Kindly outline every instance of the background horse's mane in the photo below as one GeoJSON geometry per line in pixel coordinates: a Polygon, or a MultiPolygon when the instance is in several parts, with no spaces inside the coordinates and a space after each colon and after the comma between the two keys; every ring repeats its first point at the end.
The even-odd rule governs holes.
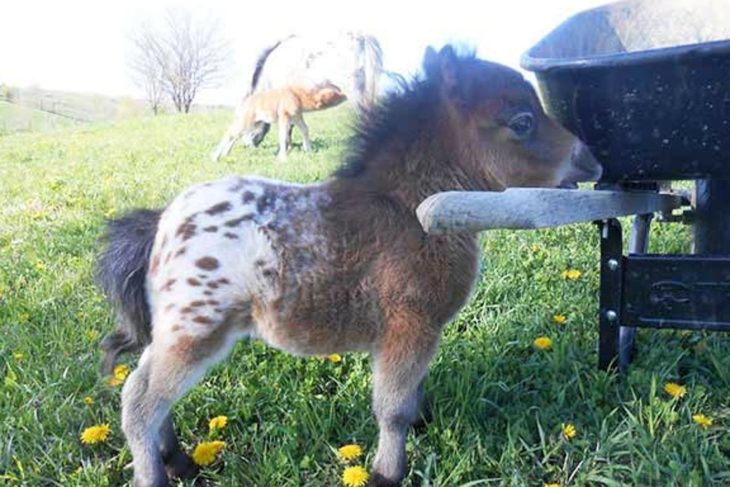
{"type": "MultiPolygon", "coordinates": [[[[341,167],[332,174],[341,178],[355,178],[365,173],[366,169],[371,165],[375,155],[391,140],[398,140],[400,144],[409,144],[416,140],[422,130],[434,121],[438,107],[438,80],[426,73],[425,75],[415,75],[409,80],[401,76],[393,79],[397,84],[397,88],[385,95],[374,105],[361,111],[355,123],[353,133],[348,142],[348,149],[341,167]]],[[[477,60],[475,51],[470,48],[459,49],[458,62],[461,65],[477,60]]]]}

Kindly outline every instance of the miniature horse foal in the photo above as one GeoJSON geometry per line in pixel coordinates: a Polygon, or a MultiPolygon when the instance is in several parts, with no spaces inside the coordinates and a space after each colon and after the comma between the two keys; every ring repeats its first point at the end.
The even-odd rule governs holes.
{"type": "Polygon", "coordinates": [[[339,105],[347,98],[339,88],[329,83],[312,88],[294,86],[255,93],[247,97],[236,112],[233,122],[211,156],[214,161],[228,154],[237,140],[243,136],[245,145],[257,146],[265,136],[271,123],[278,123],[279,149],[277,157],[281,161],[285,161],[290,142],[293,125],[297,126],[302,135],[304,151],[312,151],[308,128],[303,117],[303,112],[321,110],[339,105]]]}
{"type": "Polygon", "coordinates": [[[429,48],[424,59],[425,76],[389,97],[360,120],[345,164],[331,179],[320,184],[301,185],[254,178],[229,178],[189,187],[163,211],[140,210],[110,224],[107,248],[99,260],[99,281],[119,313],[119,329],[104,341],[107,368],[119,353],[145,347],[136,369],[123,387],[122,426],[133,456],[135,486],[168,486],[168,475],[183,476],[195,473],[189,457],[180,450],[170,418],[170,407],[242,338],[255,338],[297,356],[363,350],[372,354],[374,411],[380,431],[371,480],[373,485],[397,485],[406,473],[406,431],[417,415],[420,388],[444,326],[466,302],[477,276],[478,248],[475,234],[425,235],[414,211],[427,196],[446,190],[500,190],[512,186],[556,186],[566,181],[597,179],[601,168],[576,138],[544,114],[532,87],[514,70],[469,56],[457,56],[449,45],[437,53],[429,48]]]}

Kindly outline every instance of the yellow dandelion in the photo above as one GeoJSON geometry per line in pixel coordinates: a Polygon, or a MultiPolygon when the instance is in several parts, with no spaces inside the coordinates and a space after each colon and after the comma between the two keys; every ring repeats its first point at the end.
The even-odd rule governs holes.
{"type": "Polygon", "coordinates": [[[567,280],[576,280],[580,278],[582,274],[583,273],[579,270],[575,269],[565,269],[561,274],[562,277],[567,280]]]}
{"type": "Polygon", "coordinates": [[[225,448],[226,443],[222,441],[213,441],[209,442],[203,442],[197,445],[193,453],[192,457],[195,463],[200,466],[205,466],[209,465],[215,461],[217,454],[225,448]]]}
{"type": "Polygon", "coordinates": [[[225,428],[227,424],[228,420],[227,416],[222,415],[212,418],[209,422],[209,430],[221,430],[225,428]]]}
{"type": "Polygon", "coordinates": [[[339,363],[343,360],[342,359],[341,355],[334,353],[327,356],[326,359],[333,363],[339,363]]]}
{"type": "Polygon", "coordinates": [[[345,486],[350,487],[364,487],[367,483],[369,478],[369,474],[363,467],[359,466],[351,466],[346,468],[343,472],[342,477],[342,481],[345,486]]]}
{"type": "Polygon", "coordinates": [[[129,367],[125,364],[119,364],[114,368],[112,377],[109,380],[109,384],[113,386],[117,386],[123,383],[129,374],[129,367]]]}
{"type": "Polygon", "coordinates": [[[554,314],[552,318],[553,322],[559,325],[563,325],[567,322],[567,318],[565,315],[561,314],[554,314]]]}
{"type": "Polygon", "coordinates": [[[24,359],[25,356],[24,353],[20,352],[15,352],[12,354],[13,358],[17,361],[20,361],[24,359]]]}
{"type": "Polygon", "coordinates": [[[553,344],[552,340],[548,337],[544,336],[543,336],[536,338],[533,342],[534,346],[541,350],[547,350],[551,349],[553,344]]]}
{"type": "Polygon", "coordinates": [[[116,209],[114,208],[109,208],[104,214],[104,215],[106,218],[110,218],[114,216],[116,213],[116,209]]]}
{"type": "Polygon", "coordinates": [[[577,431],[575,426],[572,423],[562,424],[561,430],[563,437],[568,440],[573,438],[577,435],[577,431]]]}
{"type": "Polygon", "coordinates": [[[83,401],[85,405],[90,406],[94,404],[94,400],[91,396],[88,396],[84,397],[83,401]]]}
{"type": "Polygon", "coordinates": [[[544,487],[562,487],[562,485],[558,483],[551,483],[547,484],[544,484],[544,487]]]}
{"type": "Polygon", "coordinates": [[[693,421],[697,424],[703,429],[707,429],[713,424],[713,420],[705,415],[703,414],[697,414],[692,416],[693,421]]]}
{"type": "Polygon", "coordinates": [[[343,446],[338,449],[338,457],[343,460],[348,461],[354,460],[358,458],[363,454],[362,449],[359,445],[355,444],[349,444],[343,446]]]}
{"type": "Polygon", "coordinates": [[[685,396],[687,391],[686,387],[676,383],[672,382],[665,383],[664,390],[665,392],[674,398],[680,398],[685,396]]]}
{"type": "Polygon", "coordinates": [[[42,272],[46,270],[46,267],[44,263],[40,261],[37,261],[34,265],[34,267],[37,271],[42,272]]]}
{"type": "Polygon", "coordinates": [[[86,338],[91,341],[95,340],[98,336],[99,335],[98,331],[94,330],[90,330],[86,332],[86,338]]]}
{"type": "Polygon", "coordinates": [[[82,443],[87,444],[93,444],[106,441],[110,432],[110,428],[108,423],[98,425],[89,427],[84,430],[80,437],[82,443]]]}

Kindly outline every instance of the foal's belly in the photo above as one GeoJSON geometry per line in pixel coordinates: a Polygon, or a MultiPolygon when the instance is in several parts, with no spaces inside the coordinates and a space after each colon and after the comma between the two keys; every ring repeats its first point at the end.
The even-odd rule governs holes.
{"type": "Polygon", "coordinates": [[[351,351],[369,351],[378,334],[380,321],[377,303],[356,287],[343,287],[338,285],[310,287],[305,287],[264,307],[254,307],[253,314],[256,336],[271,346],[295,355],[319,355],[351,351]]]}

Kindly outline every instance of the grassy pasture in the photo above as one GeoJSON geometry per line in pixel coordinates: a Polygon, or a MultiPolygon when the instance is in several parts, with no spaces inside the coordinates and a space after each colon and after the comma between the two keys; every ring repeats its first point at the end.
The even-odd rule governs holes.
{"type": "MultiPolygon", "coordinates": [[[[434,420],[408,437],[410,468],[406,485],[450,486],[620,485],[730,485],[730,342],[724,334],[639,331],[637,359],[625,380],[596,370],[598,267],[598,232],[589,224],[532,232],[493,232],[483,235],[483,271],[471,302],[446,329],[440,351],[433,362],[426,389],[434,420]],[[686,395],[675,400],[662,390],[670,380],[686,386],[686,395]],[[538,350],[532,343],[540,335],[552,338],[552,350],[538,350]],[[715,421],[704,430],[691,418],[701,412],[715,421]],[[578,434],[566,440],[560,427],[573,423],[578,434]],[[561,276],[566,268],[581,271],[574,281],[561,276]],[[561,326],[553,321],[556,313],[568,318],[561,326]]],[[[207,156],[229,122],[230,112],[140,118],[67,128],[46,133],[20,133],[0,138],[0,485],[123,486],[132,472],[123,468],[131,460],[119,426],[119,389],[98,376],[98,340],[113,327],[110,311],[92,281],[92,265],[104,219],[135,207],[161,207],[188,184],[229,174],[253,174],[308,183],[326,178],[345,150],[351,114],[343,107],[308,117],[316,151],[306,155],[296,147],[286,164],[275,163],[276,139],[271,134],[259,149],[237,148],[220,163],[210,163],[207,156]],[[111,433],[106,443],[82,445],[78,437],[87,426],[109,422],[111,433]]],[[[367,356],[353,354],[336,363],[320,358],[293,358],[257,343],[240,343],[226,362],[216,368],[173,410],[181,439],[188,450],[209,437],[208,419],[226,414],[230,423],[218,436],[228,443],[219,460],[202,472],[216,486],[338,486],[342,467],[333,450],[352,441],[363,446],[366,467],[374,454],[377,430],[370,411],[370,376],[367,356]]],[[[688,229],[676,224],[654,225],[651,246],[653,252],[679,252],[688,250],[688,229]]]]}

